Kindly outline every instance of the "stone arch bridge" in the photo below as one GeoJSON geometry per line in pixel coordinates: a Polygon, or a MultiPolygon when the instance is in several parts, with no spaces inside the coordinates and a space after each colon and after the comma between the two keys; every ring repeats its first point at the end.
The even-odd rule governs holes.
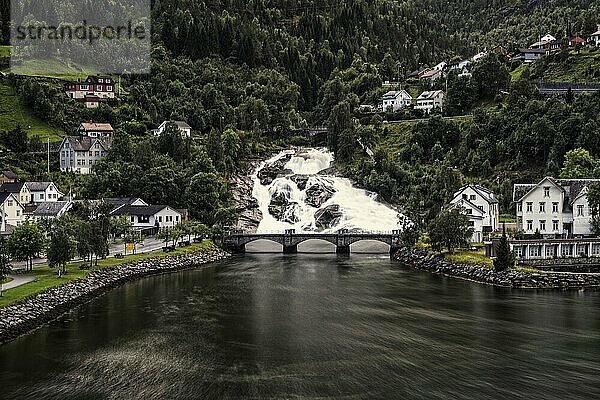
{"type": "Polygon", "coordinates": [[[300,243],[310,240],[321,240],[331,243],[336,246],[336,253],[341,254],[350,254],[350,246],[354,243],[365,241],[378,241],[386,244],[390,246],[390,254],[393,255],[402,247],[401,234],[399,230],[388,233],[353,232],[346,230],[341,230],[336,233],[310,233],[304,232],[298,233],[294,230],[286,230],[285,232],[279,233],[252,233],[236,232],[225,234],[223,238],[223,247],[234,253],[241,254],[245,253],[245,246],[250,243],[259,240],[265,240],[277,243],[283,245],[283,254],[295,254],[300,243]]]}

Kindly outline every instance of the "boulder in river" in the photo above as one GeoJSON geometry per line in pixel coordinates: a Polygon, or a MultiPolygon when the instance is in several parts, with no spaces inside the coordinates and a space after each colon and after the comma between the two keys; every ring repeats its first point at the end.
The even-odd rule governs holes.
{"type": "Polygon", "coordinates": [[[285,166],[291,159],[291,155],[287,155],[272,163],[267,165],[260,170],[257,175],[262,185],[266,186],[271,184],[277,177],[281,175],[286,171],[285,166]]]}
{"type": "Polygon", "coordinates": [[[340,206],[334,204],[326,207],[315,212],[315,223],[318,228],[325,229],[329,229],[338,224],[344,214],[340,209],[340,206]]]}
{"type": "Polygon", "coordinates": [[[269,205],[269,213],[279,221],[291,223],[296,223],[299,221],[299,217],[297,216],[297,212],[299,208],[299,204],[295,202],[291,202],[285,194],[284,192],[278,192],[272,196],[271,201],[269,205]]]}
{"type": "Polygon", "coordinates": [[[303,191],[304,190],[305,190],[309,179],[309,175],[295,175],[290,178],[293,182],[295,182],[299,190],[303,191]]]}
{"type": "Polygon", "coordinates": [[[305,195],[305,203],[316,208],[320,208],[323,204],[332,198],[336,191],[332,186],[327,185],[320,181],[313,184],[306,190],[305,195]]]}

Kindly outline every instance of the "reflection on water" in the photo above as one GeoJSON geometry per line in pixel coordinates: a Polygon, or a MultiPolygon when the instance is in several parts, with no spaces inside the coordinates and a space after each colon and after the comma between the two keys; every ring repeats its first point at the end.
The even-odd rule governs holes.
{"type": "Polygon", "coordinates": [[[252,254],[200,270],[149,278],[119,288],[32,334],[0,348],[0,398],[13,399],[279,399],[284,398],[389,399],[507,398],[588,399],[600,396],[600,342],[598,310],[600,298],[599,292],[526,292],[480,286],[417,272],[394,263],[387,255],[356,255],[349,257],[303,254],[295,256],[252,254]]]}

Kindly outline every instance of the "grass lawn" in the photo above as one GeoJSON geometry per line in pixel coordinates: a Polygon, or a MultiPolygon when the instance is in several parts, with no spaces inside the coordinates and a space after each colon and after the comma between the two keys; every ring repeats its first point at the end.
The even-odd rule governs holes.
{"type": "Polygon", "coordinates": [[[0,58],[6,57],[10,57],[10,46],[0,46],[0,58]]]}
{"type": "Polygon", "coordinates": [[[0,84],[0,130],[7,130],[14,129],[18,124],[27,131],[30,136],[37,136],[44,142],[48,137],[52,141],[60,141],[63,134],[59,129],[52,127],[38,118],[24,105],[22,100],[14,91],[10,86],[0,84]]]}
{"type": "Polygon", "coordinates": [[[0,281],[1,284],[5,284],[10,282],[14,279],[10,278],[7,277],[1,280],[0,281]]]}
{"type": "Polygon", "coordinates": [[[444,256],[448,261],[461,264],[474,265],[483,265],[490,268],[493,267],[493,261],[485,255],[484,249],[476,251],[464,250],[455,250],[454,253],[444,253],[444,256]]]}
{"type": "Polygon", "coordinates": [[[516,223],[517,221],[517,220],[516,216],[509,214],[501,214],[499,217],[499,222],[501,223],[503,222],[508,223],[516,223]]]}
{"type": "MultiPolygon", "coordinates": [[[[27,275],[34,276],[36,280],[30,283],[5,291],[0,299],[0,308],[8,306],[49,289],[66,284],[73,281],[84,278],[92,271],[88,270],[80,270],[79,267],[84,261],[77,261],[67,264],[67,274],[59,278],[56,273],[56,270],[46,266],[42,267],[37,267],[32,271],[27,273],[27,275]]],[[[207,251],[215,247],[211,241],[203,241],[202,243],[194,244],[184,248],[177,248],[175,252],[165,253],[161,252],[130,255],[122,259],[110,258],[98,261],[98,266],[93,270],[115,267],[131,262],[144,260],[154,258],[162,258],[192,253],[192,252],[207,251]]]]}
{"type": "Polygon", "coordinates": [[[50,59],[46,60],[36,59],[24,61],[18,68],[14,69],[14,73],[20,75],[45,77],[62,79],[65,80],[75,80],[78,78],[86,79],[88,75],[95,75],[97,72],[88,68],[73,64],[68,65],[62,61],[57,59],[50,59]]]}

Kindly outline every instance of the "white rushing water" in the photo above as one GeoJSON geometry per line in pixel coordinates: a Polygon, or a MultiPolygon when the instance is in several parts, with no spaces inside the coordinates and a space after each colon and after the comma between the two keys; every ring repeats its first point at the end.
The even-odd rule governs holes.
{"type": "Polygon", "coordinates": [[[263,218],[258,228],[258,232],[268,232],[294,229],[298,232],[305,231],[333,232],[343,229],[367,231],[390,231],[404,228],[406,218],[396,210],[377,201],[377,194],[354,187],[349,179],[318,173],[329,168],[334,160],[333,153],[323,149],[303,149],[297,151],[291,150],[285,151],[262,163],[256,170],[253,177],[254,181],[253,196],[258,202],[263,218]],[[292,154],[290,160],[284,165],[284,172],[269,185],[263,185],[258,175],[261,170],[292,154]],[[316,185],[334,194],[318,208],[305,203],[308,189],[316,185]],[[338,205],[340,214],[330,226],[318,226],[314,214],[328,207],[334,207],[338,205]],[[289,203],[279,220],[269,213],[269,206],[274,195],[284,195],[289,203]],[[297,175],[308,175],[308,182],[302,191],[292,177],[297,175]],[[287,220],[292,222],[285,222],[281,220],[287,220]]]}

